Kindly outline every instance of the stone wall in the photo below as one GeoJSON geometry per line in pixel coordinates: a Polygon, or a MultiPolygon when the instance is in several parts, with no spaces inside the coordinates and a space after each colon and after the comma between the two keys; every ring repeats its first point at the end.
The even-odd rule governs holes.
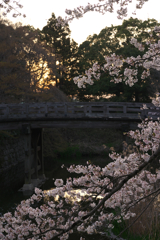
{"type": "Polygon", "coordinates": [[[25,163],[25,150],[24,137],[16,132],[5,132],[1,131],[0,134],[0,185],[1,193],[6,192],[17,190],[19,188],[24,184],[25,163]]]}

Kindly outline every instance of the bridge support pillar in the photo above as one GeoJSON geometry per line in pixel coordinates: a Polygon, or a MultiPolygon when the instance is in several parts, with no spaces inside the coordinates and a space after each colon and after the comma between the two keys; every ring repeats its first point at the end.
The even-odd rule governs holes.
{"type": "Polygon", "coordinates": [[[31,129],[30,124],[24,124],[22,127],[22,134],[24,135],[25,143],[25,182],[22,189],[25,194],[28,194],[32,193],[35,187],[39,187],[44,181],[46,178],[45,179],[44,168],[43,149],[43,128],[31,129]],[[42,177],[41,175],[39,180],[38,171],[41,169],[42,173],[42,177]]]}
{"type": "Polygon", "coordinates": [[[34,148],[34,166],[35,172],[34,170],[35,176],[35,178],[38,179],[38,170],[41,169],[42,173],[41,179],[42,178],[46,179],[45,178],[44,171],[44,167],[43,150],[43,128],[38,128],[36,129],[32,129],[32,141],[31,139],[33,150],[34,148]]]}

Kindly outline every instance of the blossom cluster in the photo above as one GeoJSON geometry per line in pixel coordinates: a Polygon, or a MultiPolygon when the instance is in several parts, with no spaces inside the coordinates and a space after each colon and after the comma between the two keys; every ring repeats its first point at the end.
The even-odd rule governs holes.
{"type": "Polygon", "coordinates": [[[85,71],[86,76],[79,75],[81,76],[76,77],[73,79],[74,83],[78,85],[79,88],[83,88],[81,87],[85,88],[85,83],[87,83],[91,85],[95,82],[92,79],[93,76],[95,79],[99,79],[100,77],[100,64],[99,66],[97,62],[93,64],[92,68],[89,68],[91,69],[85,71]]]}
{"type": "MultiPolygon", "coordinates": [[[[116,221],[119,223],[123,220],[136,216],[131,207],[151,194],[154,190],[155,181],[160,178],[159,174],[153,174],[145,168],[160,154],[160,125],[159,121],[153,121],[150,119],[145,119],[142,123],[138,125],[139,129],[128,133],[131,138],[135,140],[135,144],[138,150],[127,155],[123,155],[113,152],[110,154],[111,162],[102,168],[94,165],[88,162],[86,166],[80,165],[72,165],[67,169],[71,173],[80,174],[80,177],[70,178],[66,179],[66,185],[61,178],[54,181],[55,189],[46,192],[36,188],[35,193],[30,199],[23,201],[17,207],[14,213],[7,213],[0,217],[0,239],[4,240],[13,239],[23,240],[28,239],[43,239],[41,240],[53,239],[57,237],[61,240],[68,239],[75,229],[80,233],[94,234],[96,232],[101,232],[104,227],[109,231],[114,227],[113,222],[116,221]]],[[[120,68],[124,61],[119,57],[114,54],[110,57],[106,57],[106,64],[104,67],[105,71],[107,68],[114,76],[116,69],[120,68]]],[[[101,67],[96,63],[91,70],[86,71],[88,78],[95,77],[100,73],[101,67]]],[[[131,72],[129,68],[125,70],[124,75],[131,83],[136,75],[136,70],[131,72]]],[[[135,64],[132,57],[130,60],[130,65],[135,64]]],[[[159,104],[159,98],[157,98],[156,103],[159,104]]],[[[117,72],[117,78],[121,72],[117,72]]],[[[137,59],[141,59],[139,56],[137,59]]]]}
{"type": "MultiPolygon", "coordinates": [[[[0,9],[1,7],[2,11],[1,10],[2,14],[0,14],[4,17],[9,13],[12,11],[13,11],[15,12],[11,15],[15,18],[22,15],[22,13],[17,10],[17,8],[21,8],[20,9],[24,7],[18,2],[20,1],[7,0],[3,0],[5,1],[1,1],[0,5],[0,9]]],[[[24,19],[26,16],[24,13],[23,15],[24,19]]]]}
{"type": "MultiPolygon", "coordinates": [[[[67,17],[64,19],[63,20],[60,16],[58,19],[58,24],[63,26],[66,24],[68,24],[68,22],[73,20],[75,18],[79,19],[79,18],[83,17],[84,14],[88,12],[93,11],[100,12],[98,13],[104,14],[107,12],[113,13],[114,11],[115,4],[117,4],[118,8],[117,13],[117,17],[118,19],[122,19],[127,16],[128,9],[127,6],[130,3],[132,3],[132,0],[97,0],[97,3],[93,4],[89,3],[85,6],[80,6],[72,10],[68,9],[66,9],[65,13],[66,13],[68,17],[67,17]]],[[[137,0],[138,3],[137,3],[135,7],[136,7],[135,11],[133,11],[133,14],[135,14],[136,9],[140,9],[143,7],[144,3],[148,1],[149,0],[137,0]]]]}
{"type": "MultiPolygon", "coordinates": [[[[138,80],[137,76],[138,74],[138,69],[139,67],[143,67],[144,69],[141,75],[142,80],[143,79],[147,78],[150,74],[150,68],[154,68],[159,69],[160,67],[160,41],[159,39],[158,43],[150,44],[148,48],[148,51],[141,57],[140,55],[136,57],[127,57],[126,59],[121,56],[116,55],[115,53],[111,54],[111,56],[105,56],[105,60],[106,62],[103,66],[99,66],[97,62],[87,71],[85,73],[86,76],[81,76],[76,77],[73,79],[76,84],[80,87],[85,87],[84,82],[92,85],[94,82],[93,77],[97,79],[101,76],[100,70],[104,72],[108,71],[108,74],[113,77],[112,82],[117,83],[124,81],[127,86],[128,84],[131,88],[138,80]],[[124,69],[123,74],[122,71],[124,64],[129,66],[124,69]],[[98,65],[98,68],[94,67],[98,65]]],[[[144,52],[144,48],[142,44],[138,43],[136,39],[132,38],[131,42],[135,47],[144,52]]],[[[156,27],[156,31],[159,31],[159,27],[158,30],[156,27]]]]}
{"type": "Polygon", "coordinates": [[[87,165],[71,165],[67,170],[71,173],[81,174],[80,176],[72,179],[71,177],[66,180],[66,184],[63,184],[63,179],[55,179],[55,189],[48,191],[43,191],[35,187],[35,194],[30,199],[23,201],[16,207],[15,214],[7,213],[0,217],[0,236],[1,240],[14,239],[22,240],[27,239],[53,239],[58,236],[62,240],[68,239],[74,228],[81,233],[93,234],[101,231],[104,226],[109,230],[114,228],[113,221],[121,222],[135,216],[135,213],[131,211],[131,206],[151,193],[154,189],[154,184],[160,176],[144,169],[159,153],[160,135],[160,125],[158,121],[155,122],[146,120],[139,124],[139,130],[129,132],[129,134],[135,141],[135,143],[139,150],[128,155],[124,156],[114,152],[110,153],[111,162],[104,167],[96,166],[87,161],[87,165]],[[148,154],[151,149],[152,155],[148,154]]]}
{"type": "MultiPolygon", "coordinates": [[[[147,118],[138,125],[139,130],[131,131],[127,134],[135,141],[136,151],[126,155],[113,152],[109,155],[111,160],[105,167],[96,166],[88,161],[86,165],[71,165],[67,170],[71,173],[77,174],[77,177],[66,179],[66,185],[61,178],[54,181],[55,188],[49,191],[43,191],[35,187],[35,193],[28,199],[20,203],[13,214],[9,212],[0,217],[0,239],[4,240],[13,239],[23,240],[28,239],[32,240],[39,239],[45,240],[59,237],[60,240],[68,239],[75,228],[81,234],[85,233],[90,234],[101,232],[104,227],[109,232],[114,226],[115,221],[120,222],[135,216],[132,206],[149,196],[153,193],[155,186],[155,182],[160,178],[160,174],[150,172],[147,168],[160,155],[160,123],[158,118],[156,122],[147,118]]],[[[137,76],[139,66],[144,68],[142,75],[143,79],[149,76],[149,69],[159,64],[160,44],[160,40],[158,43],[148,42],[148,51],[140,56],[123,59],[122,56],[118,56],[114,54],[105,57],[106,62],[103,67],[96,63],[90,69],[86,71],[84,76],[79,76],[74,78],[74,82],[80,87],[85,87],[86,84],[94,84],[93,79],[99,79],[101,71],[107,71],[112,76],[115,83],[125,81],[129,86],[133,86],[138,80],[137,76]],[[123,64],[129,66],[124,68],[122,73],[123,64]]],[[[133,2],[130,0],[125,0],[121,1],[117,0],[99,0],[99,4],[88,4],[85,8],[80,6],[79,8],[72,10],[65,10],[70,17],[69,19],[80,18],[83,14],[89,11],[96,10],[102,13],[108,11],[112,12],[114,3],[120,4],[120,8],[118,11],[119,18],[127,14],[126,4],[133,2]]],[[[135,39],[131,39],[131,43],[143,53],[145,47],[135,39]]],[[[138,0],[137,8],[141,8],[146,0],[138,0]]],[[[152,101],[156,106],[160,106],[160,97],[152,101]]],[[[66,24],[69,20],[59,18],[59,23],[66,24]]],[[[160,32],[160,27],[155,28],[156,33],[160,32]]]]}

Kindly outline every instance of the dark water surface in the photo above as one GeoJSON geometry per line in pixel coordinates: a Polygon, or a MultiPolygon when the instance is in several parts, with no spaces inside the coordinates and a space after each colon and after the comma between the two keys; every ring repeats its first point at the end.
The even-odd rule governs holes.
{"type": "MultiPolygon", "coordinates": [[[[54,179],[58,178],[58,179],[62,178],[64,181],[65,183],[65,179],[71,176],[73,177],[78,175],[71,174],[65,169],[67,168],[61,168],[61,165],[64,163],[68,168],[71,164],[75,163],[76,164],[84,164],[91,159],[92,159],[93,162],[93,157],[86,158],[83,158],[73,162],[71,161],[63,160],[59,160],[61,161],[57,162],[56,167],[53,168],[51,167],[45,171],[45,175],[48,179],[41,187],[42,190],[49,190],[53,188],[54,186],[54,182],[53,177],[54,179]]],[[[7,212],[11,212],[13,213],[17,205],[20,204],[21,201],[29,198],[31,196],[29,195],[26,196],[22,193],[24,192],[15,191],[17,192],[11,192],[4,195],[1,191],[0,198],[0,216],[7,212]]],[[[98,240],[103,239],[108,240],[108,238],[103,236],[103,237],[97,234],[93,235],[89,235],[85,234],[81,235],[79,233],[75,233],[71,235],[70,234],[69,240],[79,240],[81,236],[87,240],[98,240]]],[[[104,162],[107,160],[102,158],[101,159],[99,162],[104,162]]],[[[98,162],[97,158],[94,159],[97,159],[94,161],[98,162]]]]}
{"type": "MultiPolygon", "coordinates": [[[[59,178],[58,179],[62,178],[65,182],[65,179],[72,175],[65,169],[67,168],[61,168],[61,165],[64,164],[68,167],[72,164],[74,163],[77,164],[83,162],[83,163],[87,161],[88,159],[88,157],[85,161],[84,158],[77,160],[71,160],[71,161],[66,159],[58,160],[55,162],[53,166],[51,165],[50,164],[47,170],[45,170],[45,175],[47,179],[45,183],[40,187],[43,190],[48,190],[54,187],[54,182],[53,178],[55,179],[59,178]]],[[[26,199],[30,197],[30,195],[26,196],[21,192],[17,191],[12,191],[12,189],[6,193],[0,192],[0,215],[10,211],[13,212],[17,205],[20,204],[21,201],[26,199]]]]}

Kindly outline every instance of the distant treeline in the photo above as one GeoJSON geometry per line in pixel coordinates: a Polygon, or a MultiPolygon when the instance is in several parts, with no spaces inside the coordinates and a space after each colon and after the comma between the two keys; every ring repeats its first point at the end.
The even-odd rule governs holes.
{"type": "MultiPolygon", "coordinates": [[[[130,18],[129,20],[124,20],[122,25],[118,26],[113,26],[102,29],[99,35],[95,34],[89,37],[79,46],[70,36],[71,32],[68,25],[64,26],[57,26],[57,19],[53,13],[47,24],[41,31],[30,26],[23,26],[19,24],[14,25],[5,20],[0,20],[0,103],[17,102],[59,101],[66,101],[75,99],[79,101],[124,101],[129,102],[133,101],[140,102],[151,102],[151,98],[155,96],[156,92],[160,92],[160,83],[159,81],[160,73],[156,70],[151,69],[151,76],[144,80],[140,77],[143,67],[139,68],[138,82],[132,88],[128,86],[123,82],[117,84],[111,83],[112,78],[107,71],[102,73],[99,80],[94,79],[94,84],[91,86],[86,84],[86,88],[79,89],[73,82],[73,77],[85,74],[85,70],[91,68],[93,63],[97,62],[101,65],[105,64],[105,56],[115,53],[124,57],[136,56],[138,55],[142,56],[148,48],[147,42],[151,33],[156,25],[160,25],[155,19],[149,19],[146,21],[130,18]],[[144,52],[140,51],[129,42],[133,37],[144,44],[144,52]],[[110,99],[105,97],[110,95],[110,99]]],[[[152,37],[153,41],[158,39],[157,33],[153,32],[152,37]]]]}

